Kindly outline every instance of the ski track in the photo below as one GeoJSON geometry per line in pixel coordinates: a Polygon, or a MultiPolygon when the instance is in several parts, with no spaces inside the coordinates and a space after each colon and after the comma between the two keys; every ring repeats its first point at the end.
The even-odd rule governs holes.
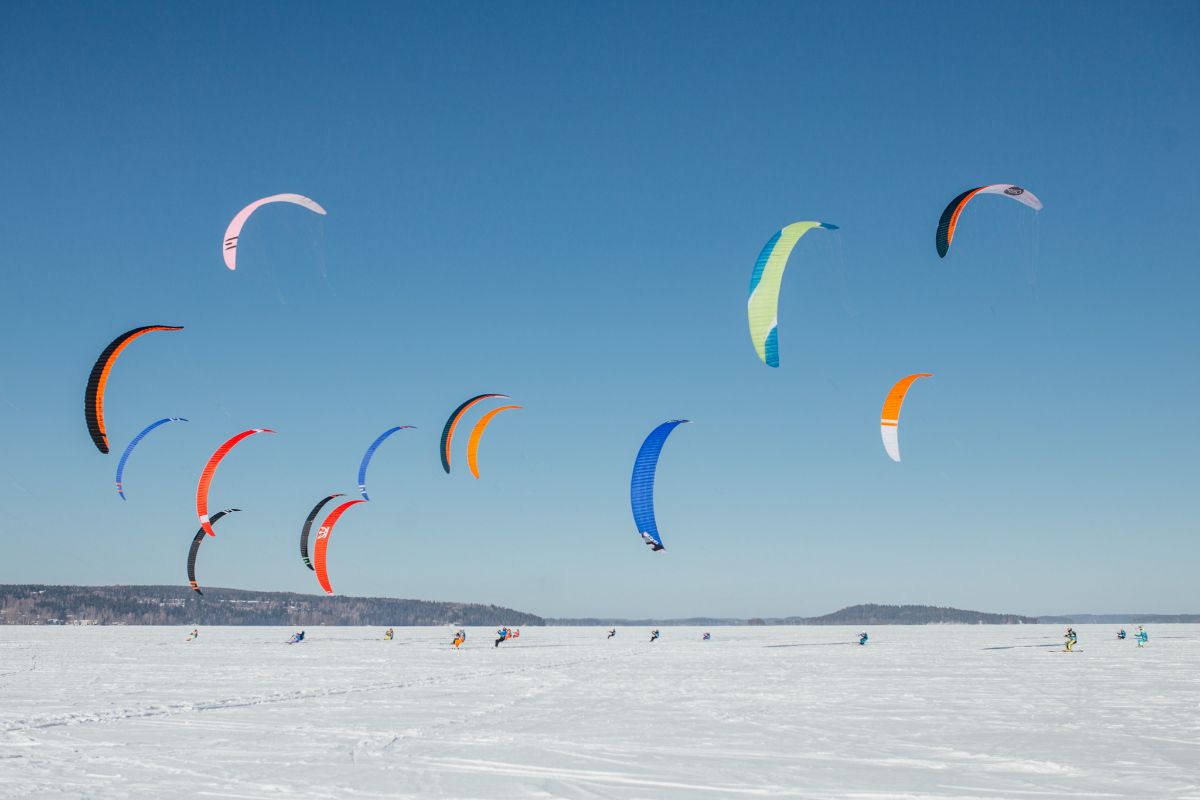
{"type": "Polygon", "coordinates": [[[1066,659],[1040,659],[1039,649],[1062,640],[1059,626],[947,626],[872,628],[868,646],[849,646],[857,628],[712,628],[714,641],[701,642],[701,628],[664,628],[663,639],[650,645],[641,628],[626,628],[611,642],[599,628],[525,628],[521,638],[494,648],[488,631],[471,630],[464,650],[450,649],[447,629],[399,628],[397,641],[385,643],[374,629],[318,628],[298,647],[280,647],[289,630],[209,627],[192,643],[174,628],[0,628],[0,797],[160,798],[175,793],[224,798],[567,798],[571,800],[732,797],[994,800],[998,798],[1161,798],[1200,800],[1200,675],[1200,626],[1151,626],[1150,648],[1112,640],[1117,625],[1077,626],[1084,650],[1066,659]]]}
{"type": "MultiPolygon", "coordinates": [[[[139,718],[167,716],[187,713],[242,708],[274,703],[410,688],[420,686],[434,686],[457,681],[480,680],[529,671],[532,667],[460,675],[446,678],[430,678],[422,680],[391,682],[318,690],[300,690],[248,697],[242,696],[197,702],[115,709],[106,713],[60,715],[43,718],[36,717],[17,721],[2,729],[0,733],[11,733],[59,726],[111,722],[139,718]]],[[[539,669],[552,669],[568,666],[584,659],[544,665],[539,669]]],[[[0,677],[18,673],[0,673],[0,677]]],[[[31,672],[31,668],[17,672],[31,672]]]]}

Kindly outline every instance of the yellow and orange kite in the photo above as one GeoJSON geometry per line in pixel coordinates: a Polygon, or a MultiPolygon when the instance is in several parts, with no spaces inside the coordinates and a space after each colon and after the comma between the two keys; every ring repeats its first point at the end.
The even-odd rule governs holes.
{"type": "Polygon", "coordinates": [[[479,478],[477,459],[477,453],[482,434],[495,416],[506,410],[520,409],[523,407],[516,405],[508,405],[499,407],[490,411],[481,418],[474,427],[468,441],[467,457],[469,469],[475,478],[479,478]]]}

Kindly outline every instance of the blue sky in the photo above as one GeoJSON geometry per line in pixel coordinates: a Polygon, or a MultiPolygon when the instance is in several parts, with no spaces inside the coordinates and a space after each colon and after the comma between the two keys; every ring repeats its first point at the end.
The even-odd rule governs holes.
{"type": "Polygon", "coordinates": [[[215,445],[247,426],[280,431],[243,442],[218,472],[211,505],[242,507],[201,550],[202,584],[318,592],[297,551],[298,529],[312,503],[332,491],[353,491],[360,453],[384,428],[412,424],[378,451],[369,478],[373,501],[344,515],[331,543],[331,579],[338,593],[491,602],[549,615],[816,615],[855,602],[932,603],[1010,612],[1196,611],[1197,477],[1192,434],[1200,355],[1197,302],[1200,9],[1194,4],[936,4],[666,3],[644,4],[73,4],[9,3],[0,6],[0,151],[4,152],[1,410],[4,554],[0,582],[183,583],[197,474],[215,445]],[[782,285],[779,370],[759,363],[746,333],[745,292],[758,249],[781,225],[809,218],[842,226],[801,240],[782,285]],[[482,479],[441,472],[436,441],[446,414],[466,396],[503,391],[525,408],[496,418],[480,452],[482,479]],[[632,528],[628,474],[641,439],[663,419],[694,419],[670,437],[660,467],[657,516],[668,550],[651,555],[632,528]],[[116,365],[106,399],[113,456],[94,451],[81,414],[90,363],[117,333],[144,323],[185,324],[185,332],[144,337],[116,365]],[[932,237],[942,206],[964,188],[995,182],[1021,183],[1046,203],[1040,215],[998,197],[979,198],[966,212],[948,259],[938,260],[932,237]],[[228,219],[250,200],[285,191],[315,197],[328,217],[281,205],[260,209],[245,229],[236,274],[223,268],[220,242],[228,219]],[[879,408],[892,381],[918,370],[936,374],[912,389],[901,422],[902,464],[887,459],[878,436],[879,408]],[[111,485],[117,454],[133,434],[163,415],[193,420],[156,430],[129,462],[125,504],[111,485]]]}

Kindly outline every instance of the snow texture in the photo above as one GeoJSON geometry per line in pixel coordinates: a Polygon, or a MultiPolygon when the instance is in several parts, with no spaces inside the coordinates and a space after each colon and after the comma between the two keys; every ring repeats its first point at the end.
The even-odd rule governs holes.
{"type": "Polygon", "coordinates": [[[611,642],[598,628],[523,628],[520,638],[493,649],[493,632],[473,628],[462,651],[452,649],[448,628],[397,628],[396,641],[383,641],[381,628],[310,628],[305,643],[287,646],[288,631],[271,628],[205,628],[197,641],[185,642],[186,630],[158,627],[0,627],[0,797],[191,798],[693,798],[758,797],[993,800],[999,798],[1200,798],[1200,625],[1155,625],[1147,648],[1115,639],[1116,626],[1079,626],[1081,653],[1062,654],[1059,626],[936,626],[872,628],[868,646],[851,645],[857,630],[828,627],[712,628],[713,640],[703,643],[700,628],[667,628],[653,645],[646,629],[622,628],[611,642]]]}

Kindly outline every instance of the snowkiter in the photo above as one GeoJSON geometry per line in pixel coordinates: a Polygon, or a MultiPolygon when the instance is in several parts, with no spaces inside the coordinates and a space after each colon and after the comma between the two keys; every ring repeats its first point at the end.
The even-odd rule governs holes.
{"type": "Polygon", "coordinates": [[[389,641],[393,640],[394,636],[394,630],[390,627],[385,631],[384,638],[385,640],[389,641]]]}
{"type": "Polygon", "coordinates": [[[509,638],[509,629],[505,626],[503,626],[497,630],[498,638],[495,640],[494,647],[498,647],[499,644],[509,638]]]}
{"type": "Polygon", "coordinates": [[[867,632],[860,632],[859,637],[858,644],[861,646],[865,645],[869,639],[867,632]]]}
{"type": "Polygon", "coordinates": [[[611,639],[615,637],[616,633],[616,629],[614,628],[608,631],[607,639],[611,639]]]}
{"type": "Polygon", "coordinates": [[[1064,650],[1068,652],[1073,652],[1073,648],[1078,640],[1076,632],[1070,627],[1068,627],[1065,636],[1065,645],[1064,650]]]}
{"type": "Polygon", "coordinates": [[[654,629],[651,633],[650,643],[656,640],[660,637],[660,632],[658,629],[654,629]]]}
{"type": "Polygon", "coordinates": [[[1145,646],[1148,641],[1148,633],[1144,630],[1143,626],[1138,626],[1138,631],[1135,637],[1137,641],[1137,646],[1140,648],[1145,646]]]}
{"type": "Polygon", "coordinates": [[[1122,640],[1126,639],[1127,635],[1126,630],[1122,628],[1118,631],[1117,636],[1118,640],[1122,640]]]}
{"type": "Polygon", "coordinates": [[[465,630],[460,629],[455,632],[453,640],[453,644],[456,649],[460,648],[465,641],[466,637],[465,630]]]}

